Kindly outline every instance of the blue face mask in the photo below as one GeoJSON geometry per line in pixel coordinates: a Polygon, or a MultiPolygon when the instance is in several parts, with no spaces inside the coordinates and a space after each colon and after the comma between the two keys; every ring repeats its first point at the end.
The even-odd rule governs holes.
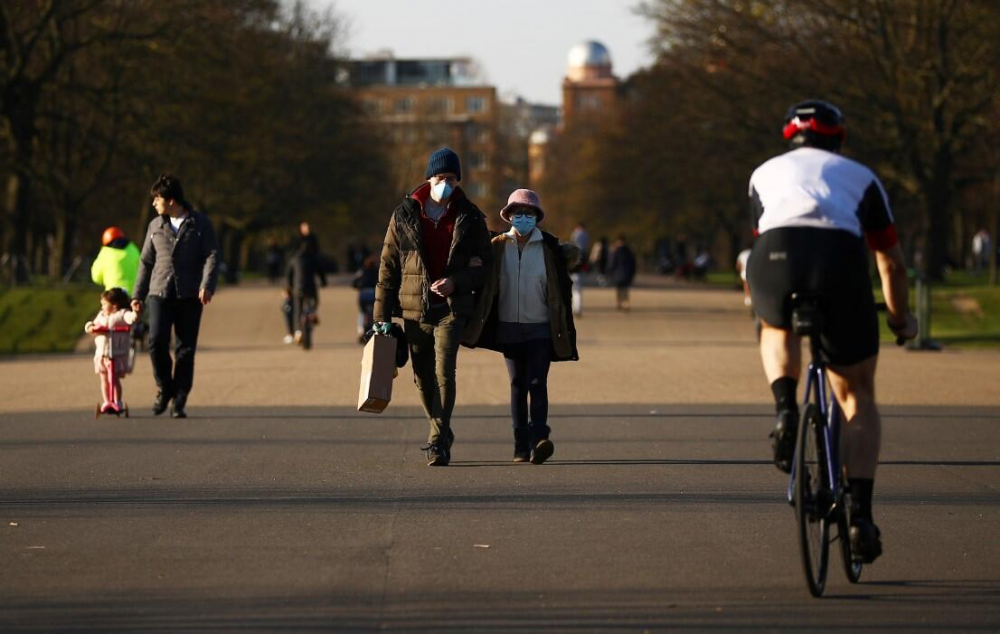
{"type": "Polygon", "coordinates": [[[431,187],[431,197],[437,202],[441,202],[450,198],[454,190],[453,186],[445,181],[443,181],[431,187]]]}
{"type": "Polygon", "coordinates": [[[514,215],[511,219],[513,227],[518,234],[522,236],[528,235],[536,227],[537,219],[534,215],[514,215]]]}

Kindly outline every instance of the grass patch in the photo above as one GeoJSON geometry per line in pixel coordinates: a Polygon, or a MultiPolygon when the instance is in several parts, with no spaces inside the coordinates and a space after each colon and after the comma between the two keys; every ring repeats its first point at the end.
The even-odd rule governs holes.
{"type": "Polygon", "coordinates": [[[92,286],[58,288],[41,288],[37,287],[0,289],[0,355],[47,352],[71,352],[83,331],[84,323],[98,313],[100,289],[92,286]]]}

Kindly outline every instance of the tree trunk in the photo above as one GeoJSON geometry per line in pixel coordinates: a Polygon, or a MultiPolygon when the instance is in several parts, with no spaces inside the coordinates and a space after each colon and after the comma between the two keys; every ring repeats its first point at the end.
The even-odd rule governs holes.
{"type": "Polygon", "coordinates": [[[924,194],[928,223],[925,245],[925,271],[929,278],[935,281],[943,280],[944,270],[948,263],[948,251],[950,231],[950,215],[951,191],[949,186],[952,168],[952,159],[950,150],[942,148],[935,152],[932,177],[924,194]]]}
{"type": "Polygon", "coordinates": [[[29,197],[29,182],[26,174],[15,168],[8,177],[6,190],[5,203],[9,225],[7,231],[5,251],[10,257],[9,281],[13,286],[26,284],[29,280],[28,239],[30,214],[28,213],[29,197]]]}

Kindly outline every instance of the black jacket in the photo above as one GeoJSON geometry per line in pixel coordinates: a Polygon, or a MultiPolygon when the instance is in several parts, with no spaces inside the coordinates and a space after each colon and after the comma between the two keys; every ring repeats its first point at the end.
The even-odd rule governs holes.
{"type": "Polygon", "coordinates": [[[303,250],[298,252],[288,263],[286,274],[288,290],[293,294],[314,297],[318,294],[316,280],[318,277],[323,287],[327,285],[326,277],[320,265],[318,254],[303,250]]]}
{"type": "Polygon", "coordinates": [[[215,231],[209,219],[202,213],[191,210],[175,237],[167,215],[158,216],[149,223],[140,258],[140,262],[133,297],[143,302],[149,294],[162,297],[197,298],[201,288],[215,293],[218,275],[217,257],[218,245],[215,231]]]}
{"type": "Polygon", "coordinates": [[[636,272],[637,265],[635,256],[630,248],[626,245],[616,248],[612,254],[608,269],[608,275],[611,279],[612,284],[616,287],[621,288],[628,287],[632,285],[636,272]]]}

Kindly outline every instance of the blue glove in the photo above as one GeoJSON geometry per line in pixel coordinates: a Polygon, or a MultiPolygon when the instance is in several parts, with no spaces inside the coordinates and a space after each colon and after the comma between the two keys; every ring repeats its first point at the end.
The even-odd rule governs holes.
{"type": "Polygon", "coordinates": [[[373,331],[377,334],[383,335],[387,335],[390,333],[392,326],[392,322],[375,322],[373,325],[373,331]]]}

